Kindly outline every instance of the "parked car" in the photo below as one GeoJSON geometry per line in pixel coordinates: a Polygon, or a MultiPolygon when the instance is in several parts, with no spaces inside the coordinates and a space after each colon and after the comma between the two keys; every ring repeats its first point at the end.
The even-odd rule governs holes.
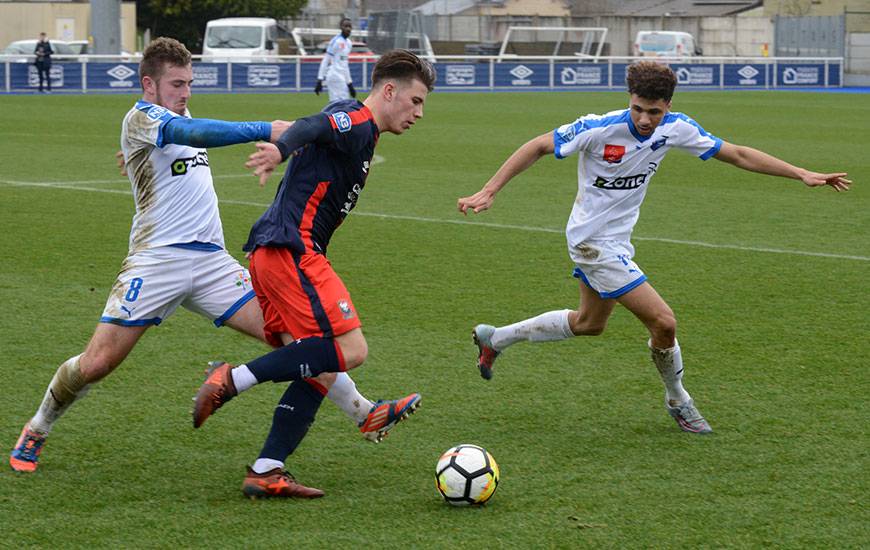
{"type": "MultiPolygon", "coordinates": [[[[21,40],[12,42],[2,51],[2,55],[6,55],[17,56],[8,61],[22,63],[31,62],[35,60],[34,52],[37,42],[36,38],[35,39],[21,40]]],[[[58,40],[50,40],[53,52],[53,56],[74,56],[78,54],[67,42],[58,40]]]]}
{"type": "Polygon", "coordinates": [[[279,40],[287,35],[282,30],[275,19],[267,18],[225,18],[208,21],[206,26],[202,54],[202,62],[235,62],[246,63],[271,61],[273,56],[279,55],[279,40]]]}
{"type": "Polygon", "coordinates": [[[639,31],[636,36],[634,44],[634,55],[639,56],[670,57],[689,57],[703,54],[701,48],[697,46],[693,36],[687,32],[665,31],[639,31]]]}

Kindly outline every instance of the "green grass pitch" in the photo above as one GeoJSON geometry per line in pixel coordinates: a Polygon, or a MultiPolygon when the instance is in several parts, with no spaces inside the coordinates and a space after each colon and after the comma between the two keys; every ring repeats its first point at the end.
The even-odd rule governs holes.
{"type": "MultiPolygon", "coordinates": [[[[200,430],[193,431],[189,408],[207,360],[239,362],[261,355],[265,347],[183,310],[148,333],[124,364],[57,423],[34,476],[0,472],[0,546],[21,547],[418,547],[619,548],[714,547],[857,548],[870,546],[868,503],[868,281],[870,277],[870,201],[866,95],[771,92],[677,92],[672,109],[690,114],[711,133],[819,171],[848,171],[856,183],[848,194],[744,172],[715,160],[703,162],[674,150],[658,170],[635,230],[636,259],[677,314],[688,388],[716,433],[706,438],[680,432],[663,408],[663,388],[647,354],[645,329],[625,309],[617,308],[604,336],[544,344],[519,344],[502,355],[491,383],[478,376],[469,330],[478,322],[504,324],[550,310],[577,306],[578,292],[562,233],[576,190],[576,159],[544,159],[505,188],[491,212],[465,218],[455,211],[456,198],[475,192],[519,144],[587,112],[607,112],[627,104],[623,93],[438,94],[429,96],[422,121],[404,136],[384,135],[359,205],[333,239],[329,257],[353,294],[370,345],[370,360],[352,374],[362,392],[375,400],[421,391],[423,408],[379,445],[369,444],[331,403],[325,402],[312,430],[287,466],[302,481],[327,491],[319,501],[248,501],[239,492],[245,464],[255,460],[283,386],[263,384],[226,406],[200,430]],[[483,445],[501,465],[502,483],[489,505],[479,509],[451,509],[435,494],[433,470],[440,452],[463,441],[483,445]]],[[[113,167],[122,118],[136,96],[0,96],[0,397],[0,448],[8,453],[59,363],[84,349],[126,251],[133,206],[128,183],[113,167]]],[[[261,190],[242,165],[252,145],[209,150],[229,250],[238,256],[251,224],[271,201],[277,179],[261,190]]],[[[195,116],[236,120],[292,119],[319,110],[323,100],[312,95],[201,95],[191,101],[195,116]]]]}

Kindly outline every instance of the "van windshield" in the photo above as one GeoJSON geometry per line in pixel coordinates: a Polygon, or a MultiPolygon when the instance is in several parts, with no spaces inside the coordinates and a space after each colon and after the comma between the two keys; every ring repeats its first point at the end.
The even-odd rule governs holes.
{"type": "Polygon", "coordinates": [[[213,27],[209,27],[206,39],[206,46],[210,48],[256,48],[260,47],[263,29],[262,27],[250,26],[217,26],[213,27]]]}
{"type": "Polygon", "coordinates": [[[653,33],[655,34],[645,34],[640,37],[639,46],[640,51],[645,52],[663,52],[674,51],[676,47],[676,37],[673,35],[653,33]]]}

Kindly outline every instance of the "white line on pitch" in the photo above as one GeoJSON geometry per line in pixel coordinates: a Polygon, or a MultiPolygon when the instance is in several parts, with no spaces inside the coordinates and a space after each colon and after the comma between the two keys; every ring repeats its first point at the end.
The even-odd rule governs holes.
{"type": "MultiPolygon", "coordinates": [[[[658,237],[650,237],[632,236],[634,240],[666,243],[709,248],[794,255],[863,261],[870,261],[870,257],[866,256],[813,252],[797,250],[710,243],[699,241],[683,240],[658,237]]],[[[360,216],[431,223],[475,226],[499,229],[506,229],[533,232],[552,233],[556,234],[563,233],[563,229],[486,222],[470,221],[463,219],[444,219],[370,212],[355,210],[353,215],[360,216]]],[[[93,192],[132,195],[130,190],[110,189],[82,186],[88,184],[127,182],[127,180],[100,180],[78,181],[64,183],[42,182],[29,182],[0,179],[0,184],[11,186],[54,188],[93,192]]],[[[221,199],[219,203],[266,208],[271,204],[227,199],[221,199]]],[[[241,176],[237,175],[214,176],[221,179],[250,176],[246,174],[241,176]]]]}

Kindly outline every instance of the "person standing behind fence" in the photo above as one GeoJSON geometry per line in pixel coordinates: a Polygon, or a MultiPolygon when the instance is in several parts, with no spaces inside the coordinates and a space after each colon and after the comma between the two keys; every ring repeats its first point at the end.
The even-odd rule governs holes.
{"type": "Polygon", "coordinates": [[[344,100],[357,97],[353,84],[348,65],[348,60],[352,47],[350,36],[353,27],[350,19],[345,18],[340,21],[341,32],[332,38],[327,47],[317,75],[317,82],[314,89],[315,94],[319,95],[323,88],[323,82],[326,81],[330,102],[338,100],[344,100]]]}
{"type": "Polygon", "coordinates": [[[46,33],[42,32],[39,36],[39,40],[35,47],[34,54],[36,55],[35,64],[38,73],[39,81],[39,93],[44,92],[43,85],[44,80],[47,84],[47,90],[51,93],[51,81],[50,76],[51,60],[51,56],[54,52],[48,39],[46,33]]]}

